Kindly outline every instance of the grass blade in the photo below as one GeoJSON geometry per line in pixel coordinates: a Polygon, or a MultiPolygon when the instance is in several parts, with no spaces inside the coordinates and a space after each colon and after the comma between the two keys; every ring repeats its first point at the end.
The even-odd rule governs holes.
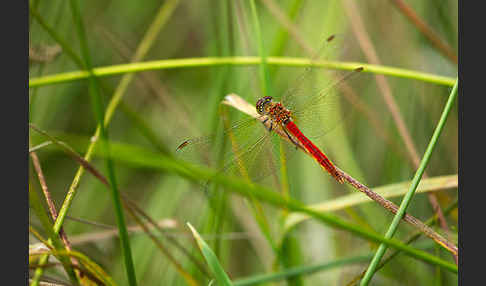
{"type": "MultiPolygon", "coordinates": [[[[341,70],[353,70],[363,66],[363,72],[367,72],[417,80],[441,85],[454,86],[454,78],[401,68],[355,62],[323,61],[325,60],[313,61],[307,58],[289,57],[267,57],[267,64],[292,67],[304,67],[313,66],[323,68],[341,70]]],[[[200,58],[193,58],[175,59],[139,62],[101,67],[93,69],[93,73],[98,77],[110,76],[138,72],[153,70],[200,67],[234,65],[240,65],[244,66],[261,64],[261,57],[202,57],[200,58]]],[[[29,88],[75,81],[89,78],[89,72],[85,71],[72,71],[39,77],[29,78],[29,88]]]]}
{"type": "Polygon", "coordinates": [[[193,227],[189,222],[187,224],[191,231],[207,263],[215,278],[219,285],[233,285],[230,279],[220,264],[217,258],[213,252],[206,243],[200,236],[199,234],[193,227]]]}
{"type": "MultiPolygon", "coordinates": [[[[92,70],[92,63],[85,32],[85,28],[79,6],[79,1],[71,0],[70,4],[74,20],[81,46],[81,51],[83,56],[84,64],[90,74],[89,81],[89,92],[92,104],[92,108],[95,114],[100,130],[101,137],[104,141],[108,139],[108,133],[104,126],[104,110],[99,86],[97,79],[92,70]]],[[[108,144],[102,143],[103,150],[106,155],[105,161],[108,172],[108,176],[118,228],[119,228],[120,244],[125,263],[126,273],[128,279],[129,285],[133,286],[137,285],[133,261],[128,234],[126,227],[124,214],[119,192],[116,181],[114,168],[110,153],[110,149],[108,144]]]]}

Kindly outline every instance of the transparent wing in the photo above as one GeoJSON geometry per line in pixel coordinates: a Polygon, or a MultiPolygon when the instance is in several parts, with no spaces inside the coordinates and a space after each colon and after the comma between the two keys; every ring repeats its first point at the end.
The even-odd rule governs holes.
{"type": "Polygon", "coordinates": [[[335,73],[327,83],[322,88],[306,98],[302,98],[295,106],[297,106],[292,111],[292,115],[295,122],[300,127],[302,132],[309,138],[317,138],[327,134],[332,131],[335,127],[339,126],[349,120],[353,112],[353,109],[344,92],[341,88],[349,83],[351,79],[359,74],[363,70],[360,68],[344,73],[335,73]]]}
{"type": "Polygon", "coordinates": [[[352,109],[342,91],[351,79],[357,75],[363,69],[359,68],[351,71],[331,71],[315,67],[316,63],[322,60],[330,60],[330,57],[337,56],[337,52],[342,52],[344,44],[344,37],[340,35],[338,36],[333,35],[325,40],[318,51],[311,59],[312,64],[296,79],[295,85],[282,95],[280,102],[291,111],[295,122],[306,136],[310,138],[317,138],[327,134],[332,131],[335,127],[342,124],[349,119],[352,113],[352,109]]]}
{"type": "Polygon", "coordinates": [[[218,168],[217,161],[223,164],[236,154],[241,154],[244,150],[248,149],[257,142],[260,137],[264,135],[264,129],[256,118],[247,118],[242,120],[238,121],[227,127],[221,132],[204,136],[184,140],[177,148],[176,156],[184,160],[199,164],[210,166],[208,167],[219,169],[221,165],[218,168]],[[238,143],[234,149],[229,149],[227,143],[231,140],[238,143]]]}
{"type": "MultiPolygon", "coordinates": [[[[185,160],[210,166],[216,169],[218,174],[223,174],[231,176],[236,176],[242,179],[254,182],[261,182],[264,178],[269,178],[273,184],[278,184],[280,176],[279,170],[281,153],[285,152],[287,160],[295,153],[296,147],[290,143],[281,139],[274,131],[270,132],[256,119],[250,119],[241,121],[234,124],[229,128],[225,129],[222,136],[207,136],[186,140],[179,145],[177,155],[181,158],[185,160]],[[222,145],[219,141],[227,143],[222,145]],[[216,139],[220,137],[221,140],[216,139]]],[[[202,185],[207,187],[207,182],[202,185]]],[[[280,127],[275,125],[275,129],[280,127]]]]}
{"type": "MultiPolygon", "coordinates": [[[[306,67],[302,73],[290,84],[286,92],[284,92],[280,100],[283,104],[289,108],[294,108],[296,103],[298,105],[297,98],[304,96],[309,92],[309,88],[313,88],[315,86],[316,74],[317,68],[312,65],[306,67]]],[[[324,40],[319,49],[314,52],[310,59],[311,63],[315,63],[321,60],[328,60],[332,57],[337,53],[337,47],[341,46],[343,41],[342,37],[334,35],[331,35],[324,40]]]]}
{"type": "MultiPolygon", "coordinates": [[[[249,165],[248,172],[249,176],[253,182],[263,183],[264,180],[268,180],[268,183],[278,187],[280,186],[280,180],[281,176],[280,169],[282,165],[282,159],[285,159],[286,164],[292,164],[291,160],[297,152],[297,147],[291,143],[285,140],[282,140],[278,134],[274,131],[270,132],[267,131],[268,135],[265,139],[265,141],[259,148],[258,152],[255,152],[253,161],[249,165]]],[[[279,129],[282,127],[276,126],[275,129],[279,129]]]]}

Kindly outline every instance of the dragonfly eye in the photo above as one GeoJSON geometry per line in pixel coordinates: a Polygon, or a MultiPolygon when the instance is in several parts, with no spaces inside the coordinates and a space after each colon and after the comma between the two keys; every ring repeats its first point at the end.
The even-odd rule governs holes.
{"type": "Polygon", "coordinates": [[[261,98],[257,101],[256,105],[256,109],[259,114],[262,115],[263,115],[265,109],[265,105],[271,101],[272,99],[272,97],[268,96],[261,98]]]}

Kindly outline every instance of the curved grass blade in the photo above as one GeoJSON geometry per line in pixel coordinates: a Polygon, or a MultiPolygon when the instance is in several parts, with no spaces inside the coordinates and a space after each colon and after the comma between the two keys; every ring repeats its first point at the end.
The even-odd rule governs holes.
{"type": "Polygon", "coordinates": [[[213,252],[199,234],[193,227],[189,222],[187,224],[193,234],[194,237],[210,269],[219,285],[225,285],[229,286],[233,285],[230,279],[220,264],[217,258],[213,252]]]}
{"type": "MultiPolygon", "coordinates": [[[[413,79],[440,85],[454,86],[454,79],[450,77],[437,75],[418,71],[387,66],[369,64],[358,62],[318,61],[314,62],[308,58],[288,57],[267,57],[267,65],[275,65],[293,67],[304,67],[313,66],[321,68],[340,70],[353,70],[363,66],[363,72],[367,72],[403,78],[413,79]]],[[[97,77],[112,76],[122,74],[153,70],[215,66],[234,65],[240,65],[244,66],[253,65],[257,65],[261,63],[261,57],[202,57],[200,58],[189,58],[138,62],[94,68],[93,72],[97,77]]],[[[60,83],[70,82],[89,78],[89,72],[82,70],[61,73],[39,77],[29,78],[29,88],[60,83]]]]}

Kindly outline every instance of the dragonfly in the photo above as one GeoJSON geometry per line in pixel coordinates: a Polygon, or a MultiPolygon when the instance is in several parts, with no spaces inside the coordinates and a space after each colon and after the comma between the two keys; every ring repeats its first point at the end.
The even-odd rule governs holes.
{"type": "MultiPolygon", "coordinates": [[[[361,66],[336,77],[323,88],[308,94],[304,88],[312,78],[315,68],[309,68],[296,80],[296,84],[278,98],[267,96],[260,98],[255,102],[253,117],[235,123],[225,128],[222,135],[231,141],[230,151],[222,156],[225,163],[220,167],[218,173],[231,173],[257,181],[276,171],[278,152],[292,153],[296,150],[301,149],[306,152],[328,173],[339,183],[345,182],[342,174],[320,148],[308,137],[319,138],[341,123],[342,116],[336,116],[337,112],[333,109],[348,105],[341,103],[342,97],[337,93],[336,88],[363,70],[361,66]],[[329,119],[329,115],[339,118],[329,119]],[[262,127],[254,126],[261,123],[262,127]],[[285,143],[279,144],[282,139],[285,143]],[[283,145],[284,149],[278,148],[283,145]]],[[[177,148],[177,153],[195,153],[195,157],[205,158],[207,163],[209,150],[216,145],[216,135],[209,135],[184,140],[177,148]]],[[[334,39],[334,35],[327,39],[326,44],[334,39]]]]}

